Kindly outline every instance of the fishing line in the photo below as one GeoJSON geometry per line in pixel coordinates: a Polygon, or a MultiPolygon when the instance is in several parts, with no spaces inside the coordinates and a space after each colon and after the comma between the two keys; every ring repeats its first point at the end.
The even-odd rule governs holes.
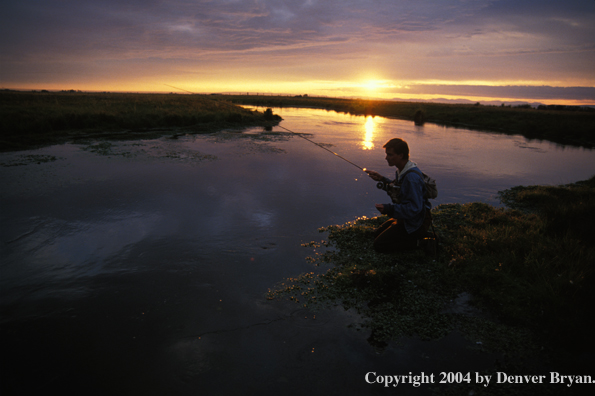
{"type": "Polygon", "coordinates": [[[163,84],[172,88],[173,88],[183,91],[193,94],[195,94],[194,92],[190,91],[177,87],[167,84],[163,84]]]}

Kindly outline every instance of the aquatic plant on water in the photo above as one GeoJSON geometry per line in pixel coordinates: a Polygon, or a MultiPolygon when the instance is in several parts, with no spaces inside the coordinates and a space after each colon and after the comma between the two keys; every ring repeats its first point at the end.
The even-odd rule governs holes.
{"type": "MultiPolygon", "coordinates": [[[[362,320],[352,326],[369,331],[371,343],[379,348],[403,336],[415,336],[425,339],[439,338],[456,328],[472,340],[482,340],[480,348],[510,355],[545,353],[554,353],[564,348],[584,347],[591,343],[586,321],[594,301],[592,264],[595,260],[595,250],[571,232],[562,234],[547,231],[555,215],[551,213],[547,219],[537,213],[494,207],[481,203],[440,205],[433,210],[434,221],[442,242],[439,257],[428,256],[419,250],[393,254],[378,254],[372,248],[373,231],[385,218],[361,218],[347,224],[328,226],[319,231],[328,233],[327,240],[303,245],[314,250],[314,255],[307,259],[317,267],[331,267],[319,273],[312,272],[288,279],[267,294],[268,299],[287,298],[315,310],[337,305],[358,312],[362,320]],[[490,316],[478,317],[453,314],[443,311],[449,302],[462,292],[468,292],[474,297],[472,303],[490,316]]],[[[584,186],[595,196],[591,185],[584,186]]],[[[564,208],[559,208],[560,216],[564,216],[564,208]]]]}

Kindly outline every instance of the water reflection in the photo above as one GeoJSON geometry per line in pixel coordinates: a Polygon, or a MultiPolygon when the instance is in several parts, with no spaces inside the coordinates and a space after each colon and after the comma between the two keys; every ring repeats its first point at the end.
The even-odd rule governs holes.
{"type": "MultiPolygon", "coordinates": [[[[372,353],[364,338],[348,329],[352,312],[325,312],[308,321],[294,306],[276,305],[264,300],[264,292],[282,278],[314,270],[301,243],[321,239],[319,228],[377,214],[374,204],[387,198],[362,171],[305,140],[275,126],[274,133],[232,131],[151,141],[113,143],[109,157],[82,149],[81,145],[53,146],[34,152],[61,159],[48,163],[0,167],[0,298],[3,356],[15,369],[5,378],[20,387],[36,373],[36,388],[82,389],[96,383],[105,384],[106,392],[124,387],[144,393],[194,395],[197,388],[209,394],[230,394],[246,385],[261,393],[287,392],[287,380],[307,377],[310,381],[295,381],[290,394],[321,393],[320,384],[329,384],[326,392],[365,394],[369,390],[361,379],[362,366],[385,372],[425,371],[449,359],[451,340],[439,345],[407,342],[409,354],[388,350],[382,358],[372,353]],[[78,361],[94,362],[93,371],[85,371],[78,361]]],[[[353,162],[391,176],[381,144],[397,136],[409,142],[413,159],[438,181],[440,194],[433,204],[470,201],[499,202],[492,197],[498,190],[521,184],[562,184],[592,176],[595,151],[560,147],[544,142],[530,142],[523,138],[427,125],[416,127],[409,121],[346,115],[319,109],[275,109],[284,119],[281,125],[306,136],[353,162]]],[[[0,164],[21,163],[22,152],[0,154],[0,164]]],[[[479,367],[459,354],[467,371],[479,367]]]]}
{"type": "MultiPolygon", "coordinates": [[[[595,150],[572,147],[563,147],[544,141],[529,140],[521,136],[482,132],[465,129],[449,128],[427,123],[422,126],[416,126],[410,121],[368,116],[355,116],[315,109],[277,109],[284,119],[281,124],[298,131],[312,133],[314,141],[332,143],[334,151],[363,167],[376,170],[386,176],[394,176],[394,168],[387,168],[382,143],[399,136],[408,142],[412,159],[427,173],[435,177],[439,184],[439,195],[433,204],[479,201],[499,206],[498,191],[517,185],[559,185],[587,179],[595,173],[592,165],[595,157],[595,150]],[[319,128],[322,123],[330,127],[319,128]]],[[[350,176],[353,169],[348,166],[339,171],[343,164],[336,163],[337,158],[331,158],[324,169],[329,172],[328,166],[337,166],[339,180],[350,176]]],[[[353,187],[346,194],[355,194],[353,187]]],[[[376,195],[373,191],[365,190],[367,194],[376,195]]],[[[308,147],[306,150],[310,156],[312,148],[308,147]]],[[[366,188],[362,182],[362,192],[366,188]]]]}
{"type": "Polygon", "coordinates": [[[375,125],[375,121],[373,116],[368,116],[364,125],[364,138],[361,145],[364,150],[370,150],[374,148],[374,139],[375,125]]]}

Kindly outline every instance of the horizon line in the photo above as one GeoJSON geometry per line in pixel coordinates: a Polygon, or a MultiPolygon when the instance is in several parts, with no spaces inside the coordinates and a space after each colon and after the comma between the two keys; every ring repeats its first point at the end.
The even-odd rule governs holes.
{"type": "MultiPolygon", "coordinates": [[[[354,96],[336,96],[312,94],[304,94],[286,93],[238,91],[206,92],[194,92],[180,88],[169,86],[185,92],[177,92],[169,90],[157,91],[135,91],[127,90],[123,91],[105,90],[58,89],[5,88],[5,87],[0,88],[0,92],[10,91],[40,93],[46,92],[51,93],[58,93],[62,92],[67,93],[105,93],[128,94],[164,94],[187,95],[258,96],[302,97],[338,99],[357,100],[386,101],[390,102],[399,101],[425,103],[464,104],[501,105],[511,104],[518,105],[528,104],[534,107],[541,105],[546,106],[592,107],[595,107],[595,103],[571,104],[554,103],[548,104],[536,100],[526,99],[518,99],[510,100],[499,98],[470,99],[466,97],[460,97],[451,99],[438,96],[430,99],[404,98],[382,98],[370,96],[352,95],[354,96]]],[[[581,100],[563,99],[559,102],[576,102],[581,100]]]]}

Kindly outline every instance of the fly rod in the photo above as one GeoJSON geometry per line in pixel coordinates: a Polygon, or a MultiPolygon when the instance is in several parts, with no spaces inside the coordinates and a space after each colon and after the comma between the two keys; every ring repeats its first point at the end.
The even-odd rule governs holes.
{"type": "Polygon", "coordinates": [[[280,128],[284,129],[289,132],[304,139],[313,144],[331,153],[352,165],[365,172],[367,168],[363,168],[340,155],[325,147],[320,144],[313,141],[307,138],[284,127],[279,125],[276,125],[280,128]]]}
{"type": "MultiPolygon", "coordinates": [[[[333,151],[325,147],[320,144],[313,141],[289,129],[279,125],[277,125],[278,127],[283,129],[297,136],[302,138],[311,143],[331,153],[352,165],[365,172],[366,172],[366,168],[364,168],[354,163],[333,151]]],[[[177,87],[168,84],[164,84],[164,85],[183,91],[194,94],[194,92],[190,91],[177,87]]]]}

